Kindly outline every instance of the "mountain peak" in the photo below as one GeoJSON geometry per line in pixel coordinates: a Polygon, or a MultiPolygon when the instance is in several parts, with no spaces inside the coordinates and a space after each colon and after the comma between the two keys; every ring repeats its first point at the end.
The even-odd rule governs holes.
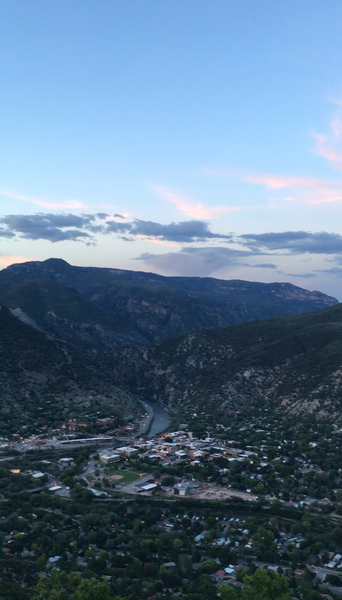
{"type": "Polygon", "coordinates": [[[43,261],[42,260],[42,264],[47,265],[53,265],[55,264],[57,266],[66,266],[70,267],[71,266],[70,263],[69,263],[63,259],[59,258],[50,258],[43,261]]]}

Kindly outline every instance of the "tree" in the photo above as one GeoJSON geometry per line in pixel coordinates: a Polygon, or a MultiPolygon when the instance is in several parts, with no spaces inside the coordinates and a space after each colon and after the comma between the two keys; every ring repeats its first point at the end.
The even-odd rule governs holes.
{"type": "Polygon", "coordinates": [[[328,574],[325,578],[325,582],[337,587],[341,587],[342,586],[342,582],[341,578],[337,575],[333,574],[328,574]]]}
{"type": "Polygon", "coordinates": [[[204,573],[210,574],[214,573],[217,569],[217,563],[214,561],[216,560],[208,559],[204,561],[203,561],[201,565],[201,571],[204,573]]]}
{"type": "Polygon", "coordinates": [[[244,578],[244,583],[245,587],[242,593],[242,600],[290,600],[289,586],[285,577],[277,573],[269,574],[263,569],[258,569],[255,574],[244,578]]]}
{"type": "Polygon", "coordinates": [[[173,541],[173,549],[178,553],[182,547],[183,545],[183,541],[177,538],[173,541]]]}
{"type": "Polygon", "coordinates": [[[221,600],[238,600],[239,596],[237,590],[235,590],[232,586],[227,583],[225,583],[220,586],[218,590],[217,595],[221,600]]]}
{"type": "Polygon", "coordinates": [[[58,572],[55,568],[50,576],[43,575],[34,589],[35,593],[32,600],[109,600],[110,596],[110,589],[108,581],[104,579],[98,580],[94,578],[88,579],[84,579],[77,573],[66,574],[65,572],[58,572]]]}

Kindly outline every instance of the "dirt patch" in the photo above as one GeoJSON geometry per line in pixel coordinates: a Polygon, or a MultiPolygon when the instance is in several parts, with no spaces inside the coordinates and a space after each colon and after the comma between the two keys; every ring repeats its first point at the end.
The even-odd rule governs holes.
{"type": "Polygon", "coordinates": [[[112,484],[114,484],[120,482],[123,478],[123,476],[121,475],[114,475],[110,477],[109,476],[108,481],[112,484]]]}

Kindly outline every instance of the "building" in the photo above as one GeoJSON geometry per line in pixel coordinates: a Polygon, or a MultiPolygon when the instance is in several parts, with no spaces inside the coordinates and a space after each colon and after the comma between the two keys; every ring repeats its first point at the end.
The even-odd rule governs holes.
{"type": "Polygon", "coordinates": [[[100,459],[102,463],[107,465],[122,460],[122,455],[116,452],[112,451],[106,451],[108,452],[103,452],[99,454],[100,459]]]}
{"type": "Polygon", "coordinates": [[[138,453],[138,449],[133,447],[125,446],[123,447],[117,448],[116,452],[123,456],[130,458],[131,457],[138,453]]]}
{"type": "Polygon", "coordinates": [[[73,465],[74,463],[74,459],[70,457],[66,457],[58,460],[59,465],[63,468],[65,468],[73,465]]]}
{"type": "Polygon", "coordinates": [[[157,484],[151,483],[150,483],[139,487],[138,489],[137,487],[137,492],[149,492],[153,490],[157,487],[157,484]]]}
{"type": "Polygon", "coordinates": [[[176,495],[185,496],[190,494],[191,493],[192,485],[188,482],[182,482],[174,485],[173,490],[173,494],[176,495]]]}

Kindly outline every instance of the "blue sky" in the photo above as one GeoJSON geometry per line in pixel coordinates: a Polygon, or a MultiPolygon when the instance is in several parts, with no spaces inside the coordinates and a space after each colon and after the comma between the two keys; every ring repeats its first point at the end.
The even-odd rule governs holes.
{"type": "Polygon", "coordinates": [[[195,275],[262,281],[288,281],[309,289],[318,289],[342,299],[342,46],[340,40],[342,5],[339,0],[287,0],[283,2],[246,0],[124,0],[48,0],[3,0],[0,11],[1,142],[0,229],[3,240],[0,261],[2,268],[14,262],[60,257],[73,264],[115,267],[158,272],[164,274],[195,275]]]}

